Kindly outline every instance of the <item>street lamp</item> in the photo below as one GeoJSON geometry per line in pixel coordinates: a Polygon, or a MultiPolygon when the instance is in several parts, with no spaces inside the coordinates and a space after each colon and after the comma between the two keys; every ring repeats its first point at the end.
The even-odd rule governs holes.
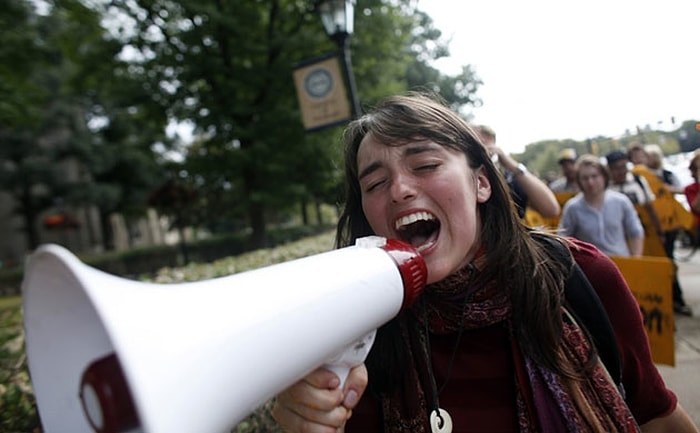
{"type": "Polygon", "coordinates": [[[352,105],[352,118],[357,118],[360,114],[360,108],[358,100],[349,47],[349,37],[353,32],[353,15],[355,0],[318,0],[316,4],[316,8],[320,16],[326,32],[329,37],[337,44],[343,55],[343,67],[352,105]]]}

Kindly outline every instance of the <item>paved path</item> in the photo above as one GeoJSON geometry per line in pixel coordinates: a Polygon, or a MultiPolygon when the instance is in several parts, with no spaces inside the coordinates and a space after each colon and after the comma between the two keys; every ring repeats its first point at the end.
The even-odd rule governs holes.
{"type": "MultiPolygon", "coordinates": [[[[683,290],[686,301],[694,309],[694,317],[675,315],[676,332],[675,345],[676,367],[662,366],[658,367],[668,386],[677,394],[682,405],[695,421],[696,425],[700,427],[700,251],[698,251],[686,262],[678,259],[679,273],[679,281],[683,290]]],[[[678,249],[676,256],[680,258],[687,256],[690,250],[685,249],[678,249]]]]}

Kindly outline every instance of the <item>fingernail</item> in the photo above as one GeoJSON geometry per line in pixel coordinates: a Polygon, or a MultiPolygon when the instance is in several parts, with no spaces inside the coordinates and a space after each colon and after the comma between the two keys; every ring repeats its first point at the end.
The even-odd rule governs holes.
{"type": "Polygon", "coordinates": [[[344,399],[344,404],[343,404],[346,408],[351,409],[358,403],[359,398],[358,393],[354,390],[349,390],[346,395],[344,399]]]}

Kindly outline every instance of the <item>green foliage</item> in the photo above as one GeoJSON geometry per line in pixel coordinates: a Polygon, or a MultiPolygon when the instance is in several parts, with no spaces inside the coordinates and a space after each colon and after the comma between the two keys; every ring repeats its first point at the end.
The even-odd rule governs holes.
{"type": "Polygon", "coordinates": [[[0,309],[0,431],[7,432],[41,432],[32,390],[28,375],[26,355],[24,353],[24,338],[21,326],[22,317],[18,301],[16,304],[4,305],[0,309]]]}
{"type": "MultiPolygon", "coordinates": [[[[272,211],[278,212],[307,201],[338,201],[340,185],[338,130],[308,135],[303,132],[292,76],[292,66],[336,48],[324,33],[319,18],[312,9],[312,2],[285,0],[262,2],[227,2],[181,0],[158,2],[114,1],[112,6],[132,19],[133,27],[119,32],[119,42],[136,50],[134,71],[172,119],[196,124],[197,142],[187,150],[185,161],[172,167],[179,178],[200,192],[198,207],[205,215],[222,219],[216,225],[222,224],[226,218],[240,221],[246,218],[253,229],[253,237],[264,243],[266,225],[272,211]]],[[[438,41],[440,34],[426,15],[415,11],[414,1],[389,2],[367,0],[357,5],[355,17],[355,33],[351,39],[353,66],[361,101],[369,103],[386,94],[399,92],[428,80],[436,82],[450,100],[460,103],[471,103],[478,83],[467,83],[473,76],[466,73],[451,80],[441,76],[436,70],[421,66],[446,53],[444,45],[438,41]]]]}
{"type": "Polygon", "coordinates": [[[42,213],[55,206],[60,212],[64,206],[97,206],[104,215],[118,211],[126,216],[141,215],[145,210],[145,197],[159,172],[156,158],[151,148],[154,142],[164,136],[165,118],[157,115],[137,81],[123,72],[127,67],[116,58],[123,46],[105,38],[100,15],[77,0],[68,0],[48,5],[47,14],[40,15],[33,10],[30,2],[12,2],[12,8],[0,8],[0,23],[6,23],[11,30],[0,35],[0,101],[0,163],[0,188],[12,196],[17,206],[15,212],[22,216],[28,246],[33,249],[38,244],[37,219],[42,213]],[[3,86],[7,83],[12,84],[8,91],[3,86]]]}
{"type": "Polygon", "coordinates": [[[292,260],[299,258],[332,250],[334,245],[334,231],[329,231],[316,235],[308,237],[276,247],[256,250],[246,253],[217,260],[210,263],[200,264],[193,264],[176,268],[162,268],[153,281],[160,283],[173,283],[195,281],[225,276],[292,260]]]}
{"type": "Polygon", "coordinates": [[[695,150],[700,148],[700,121],[694,120],[690,120],[684,122],[677,132],[674,134],[679,143],[681,150],[685,152],[695,150]]]}
{"type": "Polygon", "coordinates": [[[15,125],[26,127],[36,124],[39,106],[45,102],[46,92],[37,86],[33,79],[33,74],[37,67],[43,65],[45,61],[45,51],[39,42],[38,37],[39,29],[32,21],[30,2],[20,1],[6,3],[0,12],[0,26],[3,30],[0,42],[0,127],[7,125],[15,125]]]}
{"type": "MultiPolygon", "coordinates": [[[[0,165],[0,185],[22,204],[27,231],[36,225],[37,217],[54,205],[99,208],[107,250],[111,245],[107,221],[110,212],[122,213],[128,222],[144,213],[147,195],[167,178],[177,179],[198,192],[198,200],[186,209],[185,219],[203,227],[251,226],[254,240],[264,246],[267,224],[310,203],[337,203],[341,200],[340,127],[307,135],[303,129],[291,71],[297,63],[338,49],[325,33],[311,1],[288,0],[219,2],[214,0],[114,1],[108,3],[77,0],[44,3],[45,14],[36,13],[29,2],[16,2],[0,11],[0,23],[11,29],[0,36],[0,121],[0,138],[19,155],[0,154],[0,160],[12,162],[0,165]],[[166,125],[183,122],[195,125],[196,143],[180,148],[182,159],[167,162],[162,155],[180,143],[165,134],[166,125]],[[65,161],[77,168],[71,176],[57,177],[54,172],[65,161]],[[40,162],[33,177],[29,164],[40,162]],[[26,180],[15,189],[10,180],[26,180]],[[37,202],[20,201],[23,195],[37,202]]],[[[368,105],[385,95],[419,87],[439,91],[456,108],[479,103],[475,95],[480,82],[468,66],[456,77],[446,77],[429,65],[449,51],[429,16],[417,10],[415,0],[363,0],[356,6],[354,35],[350,38],[353,68],[362,104],[368,105]]],[[[28,233],[30,246],[36,244],[36,233],[28,233]]]]}
{"type": "Polygon", "coordinates": [[[688,132],[693,129],[696,122],[692,121],[687,121],[677,130],[669,132],[653,130],[649,127],[634,134],[629,132],[619,137],[610,137],[600,136],[581,141],[569,139],[561,140],[548,140],[529,144],[521,154],[516,155],[516,159],[523,162],[533,171],[543,177],[548,173],[558,175],[560,171],[557,160],[560,151],[565,148],[574,148],[578,155],[593,154],[602,157],[614,149],[626,149],[633,143],[651,144],[660,144],[665,155],[669,155],[684,151],[688,151],[700,148],[700,132],[696,131],[694,136],[688,132]],[[696,140],[694,148],[692,140],[696,140]]]}

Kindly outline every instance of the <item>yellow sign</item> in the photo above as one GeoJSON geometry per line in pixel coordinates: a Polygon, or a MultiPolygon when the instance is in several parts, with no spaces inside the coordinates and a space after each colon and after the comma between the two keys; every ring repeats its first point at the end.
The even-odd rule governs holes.
{"type": "MultiPolygon", "coordinates": [[[[674,264],[666,256],[662,243],[654,229],[647,211],[641,206],[636,206],[637,210],[645,230],[644,257],[624,257],[612,256],[611,258],[618,266],[637,301],[641,309],[647,334],[650,344],[654,363],[675,366],[674,326],[672,284],[674,273],[674,264]]],[[[526,212],[526,221],[531,227],[543,226],[557,229],[560,217],[544,219],[538,212],[528,208],[526,212]]],[[[695,224],[691,215],[668,193],[672,201],[661,201],[658,206],[664,208],[678,205],[691,219],[690,223],[695,224]]],[[[555,193],[561,207],[576,193],[555,193]]],[[[683,222],[685,217],[681,211],[674,211],[674,218],[683,222]]],[[[663,196],[657,195],[657,201],[663,196]]]]}
{"type": "Polygon", "coordinates": [[[655,197],[653,206],[658,216],[661,226],[664,231],[670,231],[680,229],[684,229],[693,232],[695,223],[692,214],[681,205],[670,190],[667,185],[645,166],[637,165],[632,169],[633,173],[643,176],[648,183],[655,197]]]}
{"type": "Polygon", "coordinates": [[[661,257],[620,257],[614,256],[610,258],[616,263],[640,306],[651,348],[653,361],[659,364],[675,366],[674,321],[672,294],[672,281],[674,273],[674,266],[670,259],[661,257]]]}
{"type": "Polygon", "coordinates": [[[648,211],[644,206],[639,205],[635,205],[639,217],[644,229],[644,243],[643,254],[644,256],[663,257],[667,257],[662,241],[657,233],[648,211]]]}
{"type": "Polygon", "coordinates": [[[293,74],[302,115],[303,124],[307,131],[319,130],[326,127],[345,122],[351,119],[350,107],[346,93],[338,58],[334,56],[309,61],[304,63],[296,68],[293,74]]]}
{"type": "MultiPolygon", "coordinates": [[[[563,207],[566,202],[577,194],[576,192],[555,192],[554,194],[561,209],[563,209],[563,207]]],[[[560,215],[556,217],[544,219],[545,226],[554,228],[555,230],[558,226],[561,215],[560,211],[560,215]]]]}

